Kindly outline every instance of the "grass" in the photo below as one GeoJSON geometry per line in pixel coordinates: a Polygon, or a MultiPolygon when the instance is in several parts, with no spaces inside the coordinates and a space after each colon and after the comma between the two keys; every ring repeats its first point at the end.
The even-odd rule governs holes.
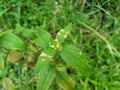
{"type": "MultiPolygon", "coordinates": [[[[117,1],[111,0],[18,0],[20,1],[14,0],[0,0],[0,33],[11,30],[17,34],[27,44],[28,50],[23,52],[16,52],[20,54],[14,56],[11,52],[11,50],[7,50],[1,47],[0,48],[0,52],[4,52],[4,58],[6,59],[4,73],[2,77],[6,77],[11,80],[8,82],[12,84],[7,86],[12,88],[14,84],[18,90],[35,90],[36,86],[37,77],[33,74],[35,65],[37,61],[37,58],[41,52],[42,48],[39,48],[35,45],[33,45],[33,40],[26,37],[22,35],[20,30],[25,29],[29,29],[34,31],[37,36],[39,32],[42,29],[47,31],[51,34],[54,39],[56,34],[69,23],[73,23],[73,28],[71,33],[66,40],[64,44],[70,44],[74,45],[79,48],[81,52],[85,55],[88,63],[92,71],[89,72],[87,76],[82,74],[70,67],[67,73],[72,77],[76,84],[76,90],[120,90],[120,33],[120,0],[115,0],[117,1]],[[19,58],[19,61],[15,61],[21,54],[22,58],[19,58]],[[12,55],[15,57],[10,57],[8,61],[8,56],[10,56],[12,55]]],[[[49,90],[57,90],[60,88],[53,82],[49,90]]],[[[65,67],[69,67],[65,63],[61,62],[65,67]]],[[[0,90],[3,87],[1,81],[0,90]]],[[[11,89],[4,89],[7,90],[13,90],[11,89]]],[[[60,57],[55,57],[58,58],[60,57]]]]}

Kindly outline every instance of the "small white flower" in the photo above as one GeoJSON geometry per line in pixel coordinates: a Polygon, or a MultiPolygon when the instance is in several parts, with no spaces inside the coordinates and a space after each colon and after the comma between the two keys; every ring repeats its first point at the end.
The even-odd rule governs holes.
{"type": "Polygon", "coordinates": [[[62,33],[58,32],[58,36],[59,35],[62,33]]]}
{"type": "Polygon", "coordinates": [[[58,49],[59,45],[59,44],[57,44],[56,46],[58,49]]]}
{"type": "Polygon", "coordinates": [[[59,30],[62,32],[64,32],[64,29],[59,30]]]}
{"type": "Polygon", "coordinates": [[[58,50],[60,51],[64,48],[62,47],[58,50]]]}
{"type": "Polygon", "coordinates": [[[56,38],[54,41],[58,42],[58,40],[56,38]]]}
{"type": "Polygon", "coordinates": [[[64,35],[64,38],[68,37],[66,36],[68,35],[64,35]]]}
{"type": "Polygon", "coordinates": [[[58,2],[55,1],[55,5],[58,5],[58,2]]]}
{"type": "Polygon", "coordinates": [[[55,46],[54,45],[50,45],[50,47],[54,48],[55,46]]]}

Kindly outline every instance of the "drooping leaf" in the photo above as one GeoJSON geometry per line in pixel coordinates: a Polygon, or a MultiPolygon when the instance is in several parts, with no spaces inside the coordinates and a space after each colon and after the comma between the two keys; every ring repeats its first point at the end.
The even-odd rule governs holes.
{"type": "Polygon", "coordinates": [[[44,67],[40,70],[39,75],[39,79],[37,83],[37,90],[49,90],[49,87],[53,80],[55,76],[55,67],[49,64],[44,65],[46,66],[42,66],[44,67]]]}
{"type": "Polygon", "coordinates": [[[84,73],[88,73],[86,72],[90,71],[90,69],[87,63],[87,60],[84,59],[86,59],[83,54],[81,54],[80,50],[76,47],[72,45],[67,45],[61,50],[60,55],[62,58],[67,64],[77,68],[80,72],[84,73]]]}
{"type": "Polygon", "coordinates": [[[35,73],[37,73],[41,70],[43,66],[49,63],[50,63],[50,60],[51,62],[53,55],[54,57],[55,51],[55,50],[51,48],[47,48],[49,49],[45,49],[41,54],[39,57],[35,67],[35,73]]]}
{"type": "Polygon", "coordinates": [[[25,28],[25,30],[24,28],[22,32],[23,36],[25,36],[27,38],[33,39],[37,37],[36,36],[33,30],[25,28]]]}
{"type": "Polygon", "coordinates": [[[10,62],[14,64],[18,63],[18,59],[19,60],[21,56],[20,52],[19,52],[16,50],[11,50],[8,55],[7,57],[7,61],[10,62]]]}
{"type": "Polygon", "coordinates": [[[56,39],[57,40],[61,43],[65,41],[63,40],[65,40],[72,29],[72,23],[71,23],[69,24],[65,27],[65,28],[60,30],[57,34],[56,39]]]}
{"type": "Polygon", "coordinates": [[[57,83],[62,89],[67,90],[75,90],[75,84],[71,77],[63,70],[62,69],[58,69],[56,75],[56,81],[57,83]]]}
{"type": "Polygon", "coordinates": [[[0,37],[5,34],[11,33],[13,31],[11,30],[7,30],[3,32],[0,32],[0,37]]]}
{"type": "Polygon", "coordinates": [[[4,68],[4,64],[3,55],[4,54],[0,53],[0,70],[3,70],[4,68]]]}
{"type": "Polygon", "coordinates": [[[4,79],[0,82],[2,82],[3,90],[16,90],[16,88],[12,80],[8,78],[2,78],[4,79]]]}
{"type": "Polygon", "coordinates": [[[49,44],[49,42],[52,38],[50,34],[46,31],[44,30],[40,30],[40,34],[39,34],[38,38],[37,38],[33,41],[35,41],[35,45],[36,44],[39,46],[43,47],[47,47],[49,44]]]}
{"type": "Polygon", "coordinates": [[[45,57],[43,57],[39,56],[39,57],[36,64],[35,69],[35,74],[39,73],[39,72],[44,66],[50,62],[49,58],[45,57]]]}
{"type": "Polygon", "coordinates": [[[1,36],[0,37],[0,47],[3,47],[7,49],[13,49],[22,50],[26,48],[25,44],[24,43],[19,37],[14,34],[10,33],[6,33],[1,36]]]}

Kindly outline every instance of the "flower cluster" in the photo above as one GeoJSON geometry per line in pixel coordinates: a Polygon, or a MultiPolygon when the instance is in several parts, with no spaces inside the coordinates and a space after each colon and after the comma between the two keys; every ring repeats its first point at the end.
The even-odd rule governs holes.
{"type": "Polygon", "coordinates": [[[58,41],[57,39],[53,40],[55,41],[49,42],[49,46],[54,49],[58,51],[61,51],[63,47],[62,46],[58,41]]]}

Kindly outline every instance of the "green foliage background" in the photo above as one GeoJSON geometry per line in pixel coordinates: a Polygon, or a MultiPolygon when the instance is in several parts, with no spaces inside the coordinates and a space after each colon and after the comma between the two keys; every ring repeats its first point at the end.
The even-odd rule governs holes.
{"type": "MultiPolygon", "coordinates": [[[[61,88],[65,90],[74,90],[72,89],[79,90],[120,90],[120,11],[120,0],[18,0],[0,0],[0,90],[37,90],[35,89],[42,90],[40,86],[45,85],[47,86],[43,88],[50,88],[47,90],[58,90],[61,88]],[[64,46],[67,48],[61,52],[63,53],[56,53],[54,57],[55,61],[53,66],[56,68],[51,67],[49,72],[53,74],[48,74],[48,76],[52,75],[51,81],[49,86],[49,82],[42,84],[38,81],[41,80],[38,76],[44,76],[43,72],[48,70],[48,65],[43,68],[42,69],[39,74],[35,72],[37,66],[36,65],[37,61],[42,58],[38,56],[42,55],[42,52],[46,50],[47,45],[44,41],[48,39],[52,36],[52,38],[55,39],[57,34],[60,30],[65,28],[69,23],[72,23],[72,27],[71,31],[68,36],[62,44],[64,46]],[[76,55],[76,60],[83,60],[80,66],[74,62],[70,63],[68,56],[72,58],[71,55],[76,55]],[[42,34],[41,35],[41,30],[48,32],[51,36],[42,34]],[[74,63],[81,69],[79,70],[74,67],[74,63]],[[38,37],[43,35],[44,39],[43,41],[38,37]],[[86,66],[86,62],[88,65],[90,70],[87,71],[86,66]],[[79,51],[81,55],[79,56],[75,51],[79,51]],[[71,53],[67,55],[66,51],[71,53]],[[56,75],[56,79],[54,79],[54,75],[56,75]],[[54,69],[58,71],[54,72],[54,69]],[[66,87],[70,85],[72,87],[66,87]],[[74,45],[74,47],[69,45],[74,45]],[[38,45],[42,43],[42,45],[38,45]],[[61,59],[65,59],[64,61],[61,59]],[[69,47],[65,46],[68,45],[69,47]]],[[[47,53],[53,55],[52,51],[50,50],[51,53],[47,53]]],[[[44,77],[45,79],[48,77],[44,77]]]]}

